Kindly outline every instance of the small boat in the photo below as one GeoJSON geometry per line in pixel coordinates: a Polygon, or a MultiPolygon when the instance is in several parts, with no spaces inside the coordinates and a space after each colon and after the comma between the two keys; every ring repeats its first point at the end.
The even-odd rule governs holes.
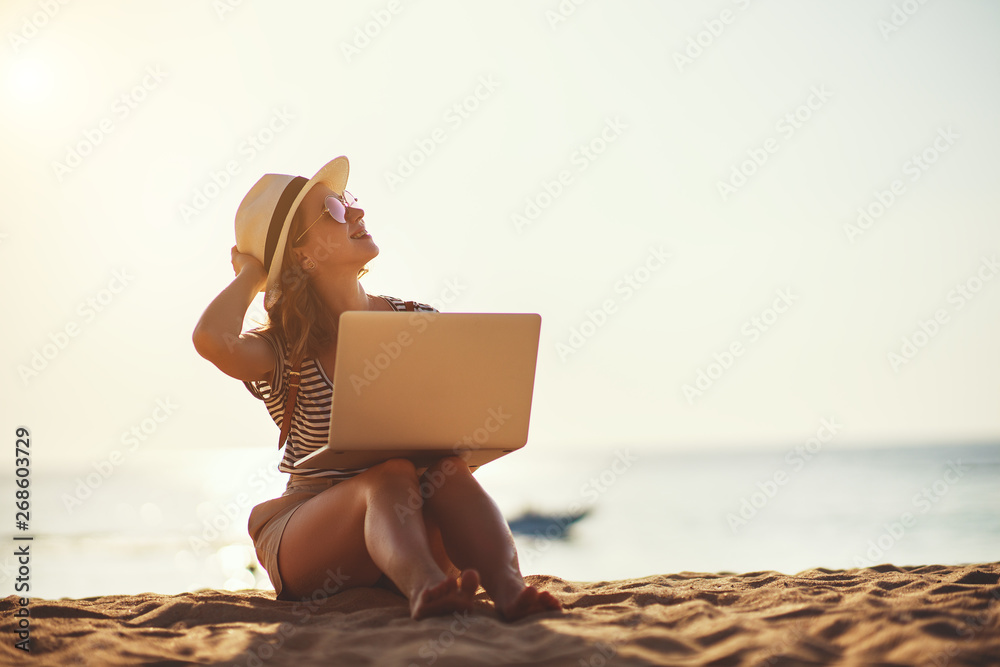
{"type": "Polygon", "coordinates": [[[517,517],[507,521],[513,534],[529,535],[547,539],[565,539],[569,527],[589,514],[590,510],[586,509],[578,512],[561,514],[544,514],[529,510],[517,517]]]}

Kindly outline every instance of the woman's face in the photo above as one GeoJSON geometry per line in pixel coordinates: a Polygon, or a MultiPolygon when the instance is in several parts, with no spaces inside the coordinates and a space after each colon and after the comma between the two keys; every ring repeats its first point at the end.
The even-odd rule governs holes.
{"type": "Polygon", "coordinates": [[[338,272],[343,269],[357,271],[379,254],[379,249],[365,228],[364,211],[356,205],[346,208],[344,223],[335,220],[326,209],[326,198],[331,195],[338,196],[325,184],[317,184],[304,198],[300,206],[305,233],[294,246],[294,252],[300,263],[307,257],[315,261],[318,266],[312,272],[338,272]]]}

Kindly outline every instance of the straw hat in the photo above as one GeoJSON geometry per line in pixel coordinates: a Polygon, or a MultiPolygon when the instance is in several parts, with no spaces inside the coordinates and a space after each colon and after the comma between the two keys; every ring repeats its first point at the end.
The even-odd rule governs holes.
{"type": "Polygon", "coordinates": [[[281,282],[282,260],[292,219],[302,200],[314,185],[322,183],[338,194],[343,195],[349,174],[349,164],[346,156],[340,156],[327,163],[310,180],[304,177],[279,174],[265,174],[251,189],[242,201],[237,211],[235,221],[236,245],[239,252],[251,255],[262,263],[267,273],[264,306],[269,310],[281,296],[281,282]]]}

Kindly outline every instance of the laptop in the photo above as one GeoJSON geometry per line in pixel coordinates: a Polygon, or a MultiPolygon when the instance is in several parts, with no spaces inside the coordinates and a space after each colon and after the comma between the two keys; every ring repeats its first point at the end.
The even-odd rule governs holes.
{"type": "Polygon", "coordinates": [[[394,457],[408,458],[421,470],[444,456],[458,455],[473,469],[526,445],[541,323],[539,314],[348,311],[340,315],[328,444],[294,463],[296,467],[331,469],[368,467],[394,457]]]}

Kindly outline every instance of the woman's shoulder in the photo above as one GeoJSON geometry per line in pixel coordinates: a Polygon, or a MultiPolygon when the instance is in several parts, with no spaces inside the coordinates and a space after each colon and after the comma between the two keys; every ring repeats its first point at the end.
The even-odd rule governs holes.
{"type": "Polygon", "coordinates": [[[272,350],[275,364],[273,371],[268,379],[243,382],[254,396],[263,400],[269,400],[273,397],[280,396],[284,389],[284,377],[288,362],[288,349],[283,336],[274,327],[263,325],[243,332],[243,336],[253,336],[264,340],[272,350]]]}
{"type": "Polygon", "coordinates": [[[269,344],[279,364],[288,361],[289,347],[287,341],[278,328],[268,325],[263,325],[246,331],[242,335],[259,337],[269,344]]]}
{"type": "Polygon", "coordinates": [[[389,303],[395,311],[405,311],[409,309],[405,305],[412,302],[414,311],[431,312],[439,312],[436,308],[424,303],[414,301],[410,302],[396,297],[385,295],[378,295],[389,303]]]}
{"type": "Polygon", "coordinates": [[[268,325],[263,325],[244,331],[242,335],[248,335],[260,337],[271,343],[280,347],[284,347],[285,341],[282,335],[275,327],[268,325]]]}

